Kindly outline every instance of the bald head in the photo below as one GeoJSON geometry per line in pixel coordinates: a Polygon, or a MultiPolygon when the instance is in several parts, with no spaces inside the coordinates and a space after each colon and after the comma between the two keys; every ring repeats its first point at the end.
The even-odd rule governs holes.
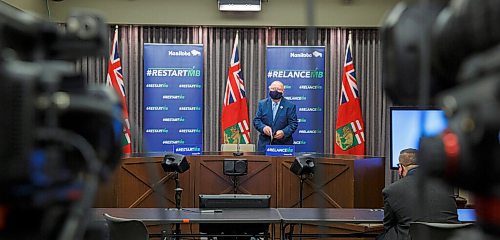
{"type": "Polygon", "coordinates": [[[273,81],[269,87],[269,90],[273,91],[274,90],[281,92],[284,92],[284,85],[281,81],[275,80],[277,81],[273,81]]]}

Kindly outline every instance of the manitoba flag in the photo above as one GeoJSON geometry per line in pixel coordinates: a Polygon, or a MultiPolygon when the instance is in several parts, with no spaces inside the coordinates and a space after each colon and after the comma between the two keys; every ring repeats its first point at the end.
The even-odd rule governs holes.
{"type": "Polygon", "coordinates": [[[121,100],[122,104],[122,113],[124,120],[124,124],[122,140],[122,150],[125,155],[131,153],[131,141],[130,126],[128,114],[124,83],[123,78],[120,58],[118,52],[118,29],[115,29],[113,40],[113,46],[112,46],[109,60],[108,64],[107,83],[108,85],[112,86],[117,93],[121,100]]]}
{"type": "Polygon", "coordinates": [[[334,153],[336,154],[365,155],[365,141],[364,126],[360,104],[360,97],[356,79],[352,55],[352,43],[351,36],[349,33],[349,38],[347,43],[345,60],[342,78],[339,107],[337,116],[335,136],[335,148],[334,153]]]}
{"type": "Polygon", "coordinates": [[[241,69],[238,51],[238,32],[235,38],[228,75],[224,98],[221,121],[222,127],[222,135],[223,137],[222,142],[225,144],[235,144],[237,143],[246,144],[250,143],[250,135],[248,110],[246,94],[243,80],[240,75],[241,69]]]}

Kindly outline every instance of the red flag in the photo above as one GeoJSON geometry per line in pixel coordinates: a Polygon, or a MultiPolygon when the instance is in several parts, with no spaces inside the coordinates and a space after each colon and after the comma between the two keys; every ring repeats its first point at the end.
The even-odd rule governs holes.
{"type": "Polygon", "coordinates": [[[240,75],[241,69],[238,51],[238,32],[235,38],[226,86],[223,106],[221,124],[222,122],[222,135],[223,137],[222,142],[225,144],[234,144],[239,143],[246,144],[250,144],[250,129],[246,94],[243,80],[240,75]]]}
{"type": "Polygon", "coordinates": [[[131,145],[131,141],[130,126],[125,93],[125,87],[124,85],[122,71],[120,58],[118,52],[118,29],[115,29],[114,37],[109,60],[108,64],[107,83],[108,85],[112,86],[119,96],[120,96],[123,108],[122,109],[124,121],[123,135],[122,140],[122,149],[123,153],[128,154],[132,152],[131,145]]]}
{"type": "Polygon", "coordinates": [[[336,154],[365,155],[365,143],[364,124],[362,116],[359,91],[358,89],[352,55],[352,44],[351,35],[349,35],[349,39],[347,44],[344,68],[343,72],[339,106],[336,124],[335,147],[334,153],[336,154]]]}

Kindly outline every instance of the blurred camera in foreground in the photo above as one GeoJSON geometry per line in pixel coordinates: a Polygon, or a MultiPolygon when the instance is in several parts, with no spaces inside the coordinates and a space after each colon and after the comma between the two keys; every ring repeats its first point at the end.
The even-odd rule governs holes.
{"type": "Polygon", "coordinates": [[[77,12],[71,14],[65,27],[35,18],[10,7],[4,3],[0,3],[0,99],[3,112],[0,122],[0,172],[0,239],[82,239],[86,230],[86,225],[99,181],[107,177],[120,160],[121,154],[120,144],[122,128],[121,103],[112,89],[99,86],[87,86],[84,76],[75,71],[74,62],[84,56],[102,56],[107,53],[108,35],[108,27],[101,18],[93,13],[77,12]]]}
{"type": "Polygon", "coordinates": [[[381,32],[383,48],[383,77],[385,90],[394,103],[404,105],[439,106],[445,111],[449,120],[449,127],[440,136],[429,138],[421,138],[419,159],[423,159],[421,166],[427,175],[443,178],[454,185],[472,191],[475,195],[475,204],[479,222],[486,234],[500,237],[500,220],[496,209],[500,209],[500,147],[499,143],[500,119],[500,1],[496,0],[475,1],[471,0],[455,0],[451,1],[425,1],[401,2],[389,14],[381,32]]]}

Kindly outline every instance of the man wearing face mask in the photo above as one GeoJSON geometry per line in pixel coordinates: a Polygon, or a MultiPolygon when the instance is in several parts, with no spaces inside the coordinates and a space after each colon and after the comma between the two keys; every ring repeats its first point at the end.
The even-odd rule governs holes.
{"type": "Polygon", "coordinates": [[[269,87],[269,98],[264,99],[259,101],[258,108],[253,121],[254,127],[259,131],[258,152],[265,152],[265,145],[293,145],[293,141],[292,134],[296,131],[298,124],[296,109],[296,105],[292,103],[283,97],[284,89],[283,83],[279,81],[273,81],[269,87]]]}
{"type": "Polygon", "coordinates": [[[417,160],[417,150],[409,148],[401,151],[399,157],[398,172],[401,178],[387,187],[383,190],[384,206],[384,233],[380,235],[377,239],[398,240],[410,239],[409,232],[409,227],[411,222],[459,223],[458,219],[456,202],[453,196],[453,189],[437,179],[425,179],[426,183],[424,188],[421,192],[418,185],[418,178],[420,177],[417,173],[418,169],[417,160]]]}

